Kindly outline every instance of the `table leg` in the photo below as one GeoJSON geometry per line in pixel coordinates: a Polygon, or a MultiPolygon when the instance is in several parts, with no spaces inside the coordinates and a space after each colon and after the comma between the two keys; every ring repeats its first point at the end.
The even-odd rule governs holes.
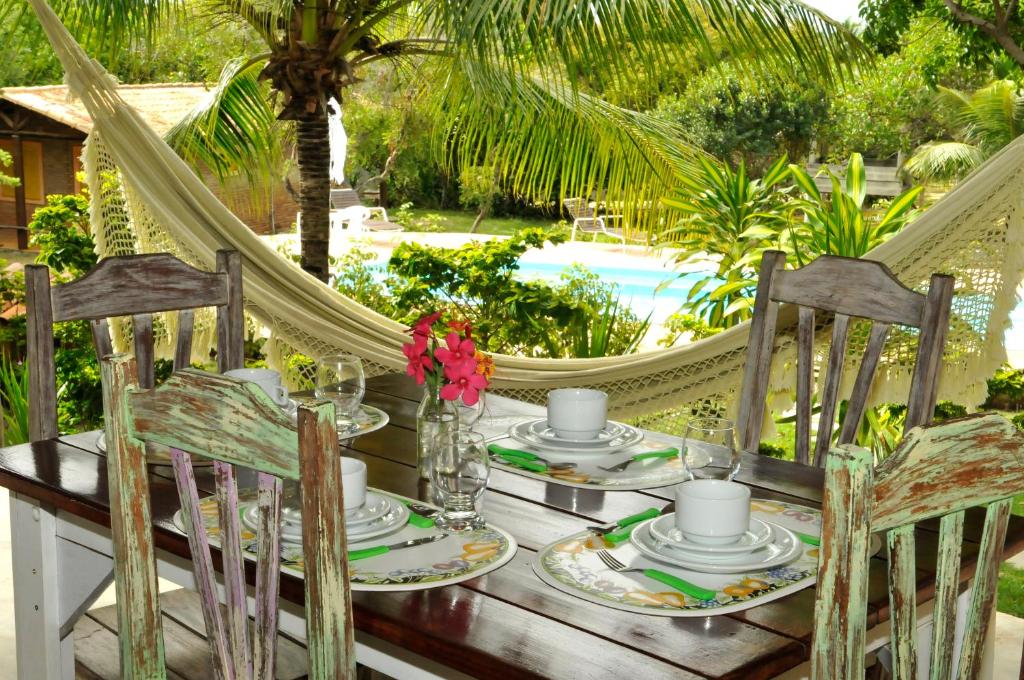
{"type": "Polygon", "coordinates": [[[11,494],[12,557],[15,592],[15,629],[19,678],[35,680],[74,680],[74,624],[113,580],[112,561],[108,555],[102,554],[60,536],[61,522],[53,510],[33,499],[11,494]]]}
{"type": "Polygon", "coordinates": [[[74,680],[74,660],[73,637],[69,635],[62,641],[60,635],[58,559],[54,512],[33,499],[11,493],[11,527],[17,661],[19,680],[74,680]]]}

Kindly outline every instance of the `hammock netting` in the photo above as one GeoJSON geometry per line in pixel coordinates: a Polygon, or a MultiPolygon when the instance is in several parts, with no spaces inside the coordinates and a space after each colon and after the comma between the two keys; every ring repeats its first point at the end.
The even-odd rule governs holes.
{"type": "MultiPolygon", "coordinates": [[[[267,337],[267,362],[290,376],[293,385],[304,382],[290,358],[299,353],[313,357],[341,351],[361,356],[368,376],[405,370],[400,345],[406,338],[401,325],[347,298],[302,271],[259,238],[212,194],[205,184],[118,95],[116,83],[98,63],[86,56],[44,0],[30,0],[67,74],[70,92],[81,100],[94,120],[84,159],[91,196],[91,220],[100,256],[168,251],[198,267],[213,269],[217,249],[232,248],[243,254],[245,310],[267,337]]],[[[985,399],[985,381],[1005,360],[1003,338],[1022,273],[1021,181],[1024,168],[1024,139],[1018,139],[982,166],[896,236],[867,256],[888,265],[907,286],[924,291],[933,272],[951,273],[956,279],[952,319],[938,396],[974,408],[985,399]]],[[[608,391],[612,415],[671,429],[690,414],[733,410],[745,360],[748,325],[744,324],[690,345],[626,356],[591,359],[538,359],[496,355],[495,391],[530,402],[543,403],[547,390],[568,385],[588,386],[608,391]]],[[[875,382],[871,402],[906,402],[918,335],[913,329],[893,330],[875,382]]],[[[795,326],[781,326],[772,376],[773,408],[786,408],[795,389],[795,326]]],[[[213,322],[197,318],[196,359],[201,360],[213,341],[213,322]]],[[[859,361],[866,335],[862,330],[853,334],[848,355],[851,366],[859,361]]],[[[169,314],[160,328],[165,355],[171,355],[174,320],[169,314]]],[[[825,342],[819,342],[819,364],[823,363],[825,342]]],[[[826,321],[820,329],[823,341],[830,330],[826,321]]],[[[855,370],[845,371],[850,384],[855,370]]]]}

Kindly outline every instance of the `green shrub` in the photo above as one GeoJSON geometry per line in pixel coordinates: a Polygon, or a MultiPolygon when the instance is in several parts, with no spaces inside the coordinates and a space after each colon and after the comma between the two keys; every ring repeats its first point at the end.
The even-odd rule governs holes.
{"type": "Polygon", "coordinates": [[[947,401],[939,401],[936,405],[933,416],[935,420],[940,422],[951,419],[963,417],[967,415],[967,410],[966,406],[947,401]]]}
{"type": "Polygon", "coordinates": [[[1014,425],[1020,430],[1024,430],[1024,412],[1013,415],[1011,420],[1014,425]]]}
{"type": "Polygon", "coordinates": [[[997,371],[994,376],[987,381],[988,391],[987,398],[983,406],[987,408],[1006,410],[1017,410],[1024,406],[1024,370],[1011,368],[1007,366],[997,371]]]}
{"type": "Polygon", "coordinates": [[[766,441],[761,441],[758,448],[758,452],[760,455],[764,455],[780,459],[788,459],[790,456],[783,446],[774,444],[766,441]]]}

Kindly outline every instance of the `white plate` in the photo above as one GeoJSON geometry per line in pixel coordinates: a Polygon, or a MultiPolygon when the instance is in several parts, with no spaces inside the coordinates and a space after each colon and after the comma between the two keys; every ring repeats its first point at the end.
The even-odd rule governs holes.
{"type": "Polygon", "coordinates": [[[623,425],[624,430],[621,435],[613,439],[603,441],[596,445],[584,446],[568,443],[557,443],[553,441],[542,439],[534,434],[530,429],[537,420],[516,424],[509,428],[509,435],[512,439],[535,448],[566,453],[595,454],[602,455],[612,453],[636,444],[644,439],[644,433],[627,425],[623,425]]]}
{"type": "Polygon", "coordinates": [[[803,545],[791,531],[777,524],[771,524],[775,540],[763,547],[751,553],[728,559],[723,556],[709,559],[705,556],[690,555],[656,542],[650,535],[649,526],[654,520],[650,520],[637,526],[630,538],[632,544],[644,555],[654,560],[699,572],[723,574],[764,571],[787,563],[796,559],[803,554],[803,545]]]}
{"type": "Polygon", "coordinates": [[[773,532],[771,527],[765,522],[754,517],[750,517],[750,525],[748,531],[736,543],[725,545],[713,545],[698,543],[687,539],[675,525],[674,513],[670,513],[654,519],[649,528],[650,536],[655,542],[662,543],[679,550],[696,555],[738,555],[751,552],[762,547],[773,540],[773,532]]]}
{"type": "Polygon", "coordinates": [[[594,438],[588,439],[563,438],[556,434],[555,430],[548,425],[545,419],[530,422],[529,432],[540,439],[558,445],[576,445],[588,447],[597,446],[623,435],[628,426],[612,421],[608,421],[605,427],[594,438]]]}
{"type": "Polygon", "coordinates": [[[366,491],[366,502],[360,507],[346,512],[345,517],[346,527],[351,531],[356,531],[355,527],[371,522],[382,517],[391,511],[394,502],[388,497],[371,491],[366,491]]]}
{"type": "MultiPolygon", "coordinates": [[[[390,512],[369,522],[355,526],[346,525],[348,541],[354,543],[389,534],[399,530],[406,525],[409,515],[409,511],[402,503],[392,502],[390,512]]],[[[281,524],[281,537],[283,541],[294,543],[301,543],[302,533],[301,523],[283,520],[281,524]]],[[[254,502],[242,512],[242,523],[252,531],[256,531],[258,515],[258,505],[254,502]]]]}
{"type": "MultiPolygon", "coordinates": [[[[385,411],[368,404],[360,404],[360,410],[351,420],[345,417],[337,419],[339,440],[343,440],[367,434],[383,428],[389,421],[389,416],[385,411]]],[[[286,412],[297,423],[297,413],[300,402],[293,399],[291,401],[292,406],[284,408],[286,412]]]]}

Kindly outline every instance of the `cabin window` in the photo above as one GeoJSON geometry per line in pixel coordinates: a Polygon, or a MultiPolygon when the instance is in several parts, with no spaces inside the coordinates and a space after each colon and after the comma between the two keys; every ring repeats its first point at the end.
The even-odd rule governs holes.
{"type": "MultiPolygon", "coordinates": [[[[22,141],[25,197],[27,203],[41,204],[45,203],[43,175],[43,156],[42,143],[31,141],[22,141]]],[[[0,200],[15,201],[15,187],[3,185],[0,189],[0,200]]],[[[0,148],[13,155],[14,151],[14,142],[10,140],[0,140],[0,148]]],[[[13,163],[12,166],[3,168],[4,174],[13,175],[13,163]]]]}

